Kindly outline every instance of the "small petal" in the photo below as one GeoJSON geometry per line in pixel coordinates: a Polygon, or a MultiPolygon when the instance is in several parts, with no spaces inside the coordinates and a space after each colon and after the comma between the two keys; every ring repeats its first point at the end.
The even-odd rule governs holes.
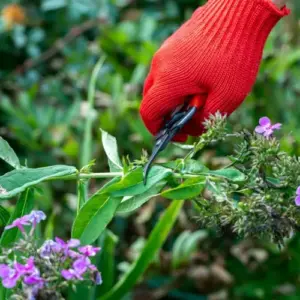
{"type": "Polygon", "coordinates": [[[72,239],[67,242],[68,247],[73,248],[78,247],[80,244],[80,240],[76,239],[72,239]]]}
{"type": "Polygon", "coordinates": [[[35,224],[40,223],[41,221],[46,219],[46,216],[44,212],[43,211],[39,211],[33,210],[29,215],[29,221],[35,224]]]}
{"type": "Polygon", "coordinates": [[[269,129],[265,131],[263,135],[266,137],[268,137],[272,136],[273,132],[273,130],[271,129],[269,129]]]}
{"type": "Polygon", "coordinates": [[[261,126],[257,126],[255,129],[255,132],[259,134],[263,134],[264,133],[266,129],[265,128],[261,126]]]}
{"type": "Polygon", "coordinates": [[[85,246],[81,247],[78,249],[83,255],[91,257],[96,255],[96,254],[102,249],[98,247],[94,247],[90,245],[85,246]]]}
{"type": "Polygon", "coordinates": [[[4,264],[0,264],[0,277],[3,279],[9,276],[11,270],[10,267],[4,264]]]}
{"type": "Polygon", "coordinates": [[[271,120],[267,117],[262,117],[261,119],[260,117],[259,123],[260,125],[266,127],[271,125],[271,120]]]}
{"type": "Polygon", "coordinates": [[[281,123],[277,123],[273,125],[272,124],[271,129],[276,130],[280,130],[282,126],[282,124],[281,123]]]}
{"type": "Polygon", "coordinates": [[[61,274],[66,280],[70,280],[74,278],[74,275],[68,270],[63,270],[62,269],[61,274]]]}
{"type": "Polygon", "coordinates": [[[296,195],[300,196],[300,186],[297,188],[296,195]]]}
{"type": "Polygon", "coordinates": [[[295,202],[296,206],[300,206],[300,196],[297,196],[295,200],[295,202]]]}
{"type": "Polygon", "coordinates": [[[45,280],[38,275],[31,275],[33,276],[28,276],[24,278],[23,282],[28,285],[43,285],[44,281],[45,280]]]}

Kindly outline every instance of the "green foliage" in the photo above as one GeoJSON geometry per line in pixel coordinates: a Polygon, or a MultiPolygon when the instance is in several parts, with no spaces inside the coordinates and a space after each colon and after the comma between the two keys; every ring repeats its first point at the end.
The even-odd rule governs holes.
{"type": "Polygon", "coordinates": [[[69,166],[58,165],[54,166],[33,169],[31,168],[25,168],[14,170],[0,177],[0,186],[1,188],[0,199],[5,199],[10,198],[25,190],[27,188],[35,185],[43,181],[52,179],[60,176],[75,175],[77,171],[76,168],[69,166]]]}
{"type": "MultiPolygon", "coordinates": [[[[141,100],[142,88],[153,54],[163,40],[188,18],[199,4],[197,0],[139,1],[73,1],[47,0],[30,2],[19,0],[18,4],[22,5],[28,17],[25,24],[17,24],[7,31],[0,17],[0,115],[0,133],[18,154],[18,160],[4,141],[0,140],[0,159],[9,158],[11,165],[1,164],[1,175],[23,164],[37,169],[53,165],[75,165],[80,171],[57,180],[43,181],[35,188],[35,206],[51,210],[53,221],[47,234],[69,237],[69,230],[74,218],[89,198],[87,184],[92,195],[103,186],[102,175],[92,173],[91,168],[84,169],[92,157],[96,158],[95,170],[108,171],[105,153],[109,158],[109,165],[117,168],[109,170],[118,176],[117,185],[128,175],[133,181],[142,179],[141,167],[145,161],[145,156],[131,164],[128,158],[138,158],[143,148],[149,151],[152,145],[152,139],[139,118],[138,109],[141,100]],[[99,127],[115,136],[119,144],[118,151],[114,138],[101,146],[99,127]],[[106,59],[91,88],[90,76],[96,64],[105,55],[106,59]],[[95,104],[88,110],[86,99],[93,99],[95,104]],[[75,179],[78,183],[76,197],[75,179]]],[[[137,181],[133,191],[140,189],[141,193],[133,196],[130,189],[120,195],[121,202],[115,211],[118,215],[108,225],[119,238],[115,254],[116,261],[132,261],[128,255],[132,244],[142,236],[147,236],[158,215],[168,201],[159,195],[196,178],[205,177],[205,188],[192,195],[192,201],[187,202],[180,218],[180,224],[174,227],[175,234],[170,236],[163,256],[160,260],[161,268],[153,263],[144,283],[156,292],[165,291],[164,297],[180,299],[200,299],[201,296],[227,290],[229,299],[299,299],[300,287],[297,280],[299,273],[299,236],[286,240],[282,252],[275,251],[273,246],[265,242],[282,228],[285,232],[279,232],[279,240],[292,229],[298,231],[293,223],[298,221],[298,209],[294,206],[295,189],[298,182],[295,178],[299,171],[299,162],[293,155],[300,156],[299,65],[299,48],[298,25],[300,13],[298,0],[291,0],[292,16],[281,21],[268,39],[256,85],[242,106],[230,117],[230,131],[239,133],[246,128],[252,131],[260,116],[267,115],[273,120],[283,123],[279,158],[273,153],[266,154],[269,144],[251,137],[250,153],[247,154],[249,142],[230,137],[226,142],[210,144],[211,138],[202,141],[195,150],[198,140],[190,139],[188,145],[170,146],[160,157],[159,164],[171,173],[146,190],[137,181]],[[200,225],[212,227],[212,232],[196,249],[198,259],[183,263],[173,271],[164,266],[169,265],[177,235],[184,230],[195,232],[200,225]],[[234,284],[219,284],[216,274],[207,281],[204,277],[191,278],[191,274],[209,273],[210,264],[216,265],[220,260],[225,260],[225,268],[235,279],[234,284]],[[241,234],[262,237],[260,241],[245,240],[251,249],[242,249],[240,258],[233,255],[235,245],[242,243],[234,238],[229,227],[241,234]],[[247,251],[254,253],[258,249],[266,252],[269,258],[259,264],[249,253],[249,263],[245,258],[247,251]],[[172,280],[182,273],[179,287],[172,280]],[[226,157],[232,154],[234,146],[237,150],[230,163],[226,157]],[[222,235],[214,236],[214,228],[222,230],[222,235]],[[185,156],[191,150],[190,156],[183,159],[172,159],[185,156]],[[240,161],[250,155],[253,161],[240,161]],[[194,270],[198,268],[208,268],[201,273],[194,270]],[[265,174],[257,173],[260,165],[265,174]],[[265,206],[259,206],[263,196],[265,206]],[[253,190],[258,183],[259,191],[253,190]],[[194,224],[195,215],[199,222],[194,224]],[[148,201],[154,197],[157,201],[148,201]]],[[[7,222],[9,212],[13,218],[16,193],[11,200],[2,202],[1,227],[7,222]]],[[[5,0],[0,3],[0,9],[12,2],[5,0]]],[[[139,291],[138,287],[131,292],[139,291]]]]}

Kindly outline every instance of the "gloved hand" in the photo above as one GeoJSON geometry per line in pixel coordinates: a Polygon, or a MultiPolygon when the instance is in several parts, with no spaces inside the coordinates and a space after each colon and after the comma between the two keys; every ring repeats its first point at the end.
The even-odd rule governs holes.
{"type": "Polygon", "coordinates": [[[209,0],[206,4],[197,9],[191,18],[169,38],[163,44],[154,56],[149,74],[145,82],[142,104],[140,110],[141,117],[149,131],[154,135],[161,129],[164,121],[170,114],[190,96],[201,95],[202,99],[202,107],[194,117],[175,138],[176,141],[184,142],[189,135],[198,136],[204,132],[202,124],[205,118],[219,111],[223,114],[230,115],[243,101],[251,89],[255,81],[262,56],[263,49],[267,38],[271,30],[281,18],[290,12],[285,6],[281,10],[269,0],[209,0]]]}

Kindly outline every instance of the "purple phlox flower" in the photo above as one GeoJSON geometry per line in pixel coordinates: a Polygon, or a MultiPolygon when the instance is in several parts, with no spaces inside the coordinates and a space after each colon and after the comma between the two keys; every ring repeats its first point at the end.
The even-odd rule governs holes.
{"type": "Polygon", "coordinates": [[[255,129],[255,132],[262,135],[267,138],[271,137],[273,134],[275,130],[279,130],[283,124],[277,123],[273,125],[272,126],[271,120],[267,117],[261,117],[259,121],[259,127],[258,125],[255,129]]]}
{"type": "Polygon", "coordinates": [[[300,206],[300,185],[297,189],[296,193],[295,204],[298,206],[300,206]]]}
{"type": "Polygon", "coordinates": [[[85,246],[78,248],[79,252],[86,256],[91,257],[96,255],[101,249],[100,247],[94,247],[90,245],[86,245],[88,246],[85,246]]]}
{"type": "Polygon", "coordinates": [[[67,280],[73,280],[73,279],[82,280],[84,279],[82,276],[88,269],[91,264],[90,260],[86,257],[82,256],[81,257],[74,261],[72,266],[73,267],[67,270],[62,270],[61,275],[67,280]]]}
{"type": "Polygon", "coordinates": [[[37,224],[41,222],[41,221],[46,219],[46,216],[44,212],[42,211],[33,210],[29,215],[29,220],[33,225],[33,227],[36,227],[37,224]]]}
{"type": "Polygon", "coordinates": [[[5,278],[8,276],[9,276],[11,268],[8,265],[4,264],[0,264],[0,278],[4,279],[5,278]]]}
{"type": "Polygon", "coordinates": [[[41,247],[40,247],[38,251],[40,256],[43,258],[50,258],[50,257],[52,254],[60,251],[61,247],[60,245],[52,240],[46,240],[41,247]],[[58,251],[57,250],[56,252],[57,248],[59,248],[58,251]]]}
{"type": "Polygon", "coordinates": [[[73,269],[69,269],[67,270],[63,270],[61,271],[61,275],[67,280],[84,280],[84,278],[80,275],[82,274],[80,274],[73,269]]]}
{"type": "Polygon", "coordinates": [[[57,251],[60,246],[60,250],[56,252],[60,252],[63,251],[65,256],[69,256],[70,247],[71,248],[75,248],[79,246],[80,245],[80,241],[77,239],[72,239],[66,242],[61,239],[57,237],[56,236],[55,240],[58,245],[57,249],[57,251]]]}
{"type": "Polygon", "coordinates": [[[24,234],[25,234],[25,231],[23,226],[28,225],[30,225],[29,220],[29,215],[25,215],[21,217],[16,219],[12,222],[13,223],[5,227],[5,231],[6,230],[16,227],[19,228],[20,231],[24,234]]]}
{"type": "Polygon", "coordinates": [[[24,265],[17,262],[14,263],[14,267],[17,272],[21,275],[28,275],[35,274],[37,271],[38,273],[37,269],[34,264],[34,257],[30,257],[29,259],[28,257],[26,264],[24,265]]]}
{"type": "Polygon", "coordinates": [[[21,275],[18,271],[13,268],[8,268],[10,269],[5,268],[5,270],[2,275],[2,284],[5,288],[10,289],[15,287],[17,283],[18,280],[20,279],[21,275]]]}
{"type": "Polygon", "coordinates": [[[28,285],[35,285],[39,287],[40,288],[42,288],[44,284],[45,280],[43,278],[42,279],[38,273],[37,274],[33,274],[25,277],[24,278],[23,282],[28,285]]]}
{"type": "Polygon", "coordinates": [[[12,268],[10,268],[9,273],[4,277],[2,281],[2,285],[6,288],[10,289],[15,287],[17,283],[17,282],[21,276],[21,274],[16,270],[12,268]]]}
{"type": "Polygon", "coordinates": [[[90,262],[89,258],[82,256],[73,262],[73,268],[77,273],[81,274],[85,273],[90,266],[91,264],[91,260],[90,262]]]}

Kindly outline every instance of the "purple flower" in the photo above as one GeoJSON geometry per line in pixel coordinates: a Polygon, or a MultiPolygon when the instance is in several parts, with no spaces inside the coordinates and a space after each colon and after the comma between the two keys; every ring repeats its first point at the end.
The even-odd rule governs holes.
{"type": "Polygon", "coordinates": [[[57,237],[56,236],[55,240],[63,249],[70,248],[75,248],[79,246],[80,245],[80,241],[77,239],[72,239],[67,242],[66,242],[61,239],[57,237]]]}
{"type": "Polygon", "coordinates": [[[73,267],[67,270],[62,270],[61,275],[67,280],[81,280],[85,279],[81,276],[90,269],[94,267],[91,263],[91,262],[88,257],[81,256],[81,257],[74,261],[72,266],[73,267]]]}
{"type": "Polygon", "coordinates": [[[21,274],[17,272],[17,270],[10,268],[9,273],[6,277],[3,278],[2,283],[2,284],[4,287],[9,289],[12,288],[16,286],[17,282],[21,276],[21,274]]]}
{"type": "Polygon", "coordinates": [[[30,275],[37,272],[37,269],[34,264],[34,257],[29,257],[25,265],[23,265],[17,262],[15,262],[14,267],[15,269],[20,275],[24,275],[28,274],[30,275]]]}
{"type": "Polygon", "coordinates": [[[75,248],[79,246],[80,245],[80,241],[77,239],[72,239],[67,242],[63,241],[63,240],[57,237],[56,236],[55,240],[57,244],[55,253],[56,252],[63,252],[66,257],[70,256],[70,257],[74,256],[73,253],[74,255],[73,251],[71,252],[70,253],[70,248],[75,248]]]}
{"type": "Polygon", "coordinates": [[[296,193],[295,204],[298,206],[300,206],[300,185],[297,189],[296,193]]]}
{"type": "Polygon", "coordinates": [[[41,221],[46,219],[46,216],[43,211],[40,211],[34,210],[27,216],[29,217],[29,221],[33,224],[33,227],[36,227],[37,224],[41,222],[41,221]]]}
{"type": "Polygon", "coordinates": [[[272,136],[274,131],[277,130],[279,130],[283,124],[277,123],[273,125],[272,126],[271,120],[267,117],[261,117],[259,121],[259,127],[258,125],[255,129],[255,132],[262,135],[267,138],[271,137],[272,136]]]}
{"type": "Polygon", "coordinates": [[[82,278],[81,274],[77,273],[76,271],[72,269],[67,269],[69,270],[63,270],[61,271],[61,275],[67,280],[83,280],[83,276],[82,278]]]}
{"type": "Polygon", "coordinates": [[[12,222],[13,223],[5,227],[5,231],[6,230],[16,227],[19,228],[20,231],[24,234],[25,234],[25,231],[23,226],[28,225],[30,225],[29,220],[29,215],[26,215],[24,216],[16,219],[12,222]]]}
{"type": "Polygon", "coordinates": [[[11,270],[9,266],[5,264],[0,264],[0,277],[3,279],[7,277],[8,275],[9,277],[10,271],[11,270]]]}
{"type": "Polygon", "coordinates": [[[44,258],[49,259],[52,254],[56,252],[57,247],[59,247],[61,246],[52,240],[46,240],[43,244],[38,251],[41,257],[44,258]]]}
{"type": "Polygon", "coordinates": [[[91,264],[91,261],[86,257],[81,257],[76,260],[75,260],[73,264],[73,268],[77,273],[81,274],[85,273],[91,264]]]}
{"type": "Polygon", "coordinates": [[[24,278],[23,282],[28,285],[36,285],[40,287],[42,287],[44,284],[44,279],[39,276],[41,275],[37,274],[32,274],[34,275],[30,275],[25,277],[24,278]]]}
{"type": "Polygon", "coordinates": [[[78,248],[79,252],[80,252],[84,255],[90,257],[94,256],[102,249],[98,247],[94,247],[90,245],[86,245],[88,246],[85,246],[78,248]]]}

